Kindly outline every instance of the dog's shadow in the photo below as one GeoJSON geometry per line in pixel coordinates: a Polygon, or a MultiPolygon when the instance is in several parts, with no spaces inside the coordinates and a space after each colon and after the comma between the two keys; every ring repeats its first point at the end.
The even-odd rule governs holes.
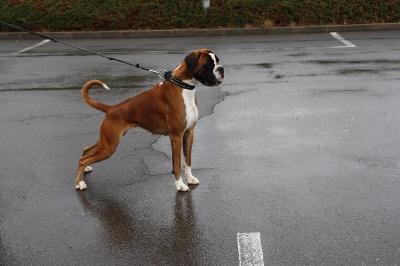
{"type": "MultiPolygon", "coordinates": [[[[204,243],[202,236],[197,227],[197,220],[195,210],[195,205],[192,200],[192,193],[198,186],[190,186],[190,192],[177,192],[175,197],[173,222],[171,220],[172,227],[168,228],[157,228],[158,223],[147,222],[131,213],[127,205],[96,190],[92,189],[85,191],[77,191],[78,198],[86,211],[98,219],[104,230],[104,238],[107,243],[112,246],[117,245],[123,249],[128,249],[124,254],[129,254],[133,258],[138,254],[148,256],[152,263],[161,264],[177,265],[182,262],[182,256],[193,265],[198,265],[200,257],[193,251],[199,249],[199,244],[204,243]]],[[[152,217],[145,217],[148,219],[159,219],[159,214],[152,217]]]]}

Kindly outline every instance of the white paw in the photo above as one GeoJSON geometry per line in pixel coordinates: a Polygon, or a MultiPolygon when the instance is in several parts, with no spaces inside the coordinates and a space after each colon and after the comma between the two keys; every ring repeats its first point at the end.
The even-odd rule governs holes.
{"type": "Polygon", "coordinates": [[[189,191],[189,187],[183,183],[182,179],[181,178],[177,181],[175,181],[175,185],[177,190],[180,191],[189,191]]]}
{"type": "Polygon", "coordinates": [[[188,184],[194,185],[198,185],[199,183],[199,181],[196,177],[192,176],[188,176],[186,177],[188,184]]]}
{"type": "Polygon", "coordinates": [[[186,165],[185,166],[185,173],[188,184],[195,185],[199,184],[199,180],[192,175],[191,167],[186,165]]]}
{"type": "Polygon", "coordinates": [[[84,173],[89,172],[90,172],[94,169],[90,166],[87,166],[86,168],[85,166],[84,173]]]}
{"type": "Polygon", "coordinates": [[[78,185],[77,184],[75,188],[78,190],[84,190],[88,187],[87,186],[84,181],[80,181],[78,185]]]}

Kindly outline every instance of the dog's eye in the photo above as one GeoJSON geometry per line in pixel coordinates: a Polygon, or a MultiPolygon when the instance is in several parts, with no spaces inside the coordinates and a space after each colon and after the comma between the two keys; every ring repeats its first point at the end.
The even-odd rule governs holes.
{"type": "Polygon", "coordinates": [[[214,68],[214,63],[213,62],[209,62],[208,63],[207,62],[205,66],[207,67],[205,68],[214,68]]]}

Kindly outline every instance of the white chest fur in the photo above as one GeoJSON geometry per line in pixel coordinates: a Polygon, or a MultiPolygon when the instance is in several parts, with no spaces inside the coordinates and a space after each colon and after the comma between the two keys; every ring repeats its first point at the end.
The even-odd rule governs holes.
{"type": "Polygon", "coordinates": [[[183,89],[183,94],[184,102],[186,110],[186,129],[190,128],[195,124],[198,119],[198,111],[197,107],[195,103],[195,90],[189,90],[183,89]]]}

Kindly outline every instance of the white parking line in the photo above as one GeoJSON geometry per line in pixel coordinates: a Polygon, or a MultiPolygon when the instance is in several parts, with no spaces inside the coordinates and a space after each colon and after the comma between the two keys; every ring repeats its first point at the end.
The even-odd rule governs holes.
{"type": "Polygon", "coordinates": [[[239,266],[264,266],[262,249],[260,235],[258,231],[253,233],[238,233],[237,236],[238,247],[239,257],[239,266]]]}
{"type": "Polygon", "coordinates": [[[329,33],[335,38],[344,44],[346,45],[344,46],[338,46],[334,48],[352,47],[356,47],[356,45],[355,45],[349,41],[348,41],[342,37],[338,34],[338,33],[334,32],[329,33]]]}
{"type": "Polygon", "coordinates": [[[33,49],[46,43],[52,41],[48,39],[47,39],[45,40],[44,40],[36,44],[29,47],[23,49],[14,53],[11,54],[20,54],[32,49],[33,49]]]}

